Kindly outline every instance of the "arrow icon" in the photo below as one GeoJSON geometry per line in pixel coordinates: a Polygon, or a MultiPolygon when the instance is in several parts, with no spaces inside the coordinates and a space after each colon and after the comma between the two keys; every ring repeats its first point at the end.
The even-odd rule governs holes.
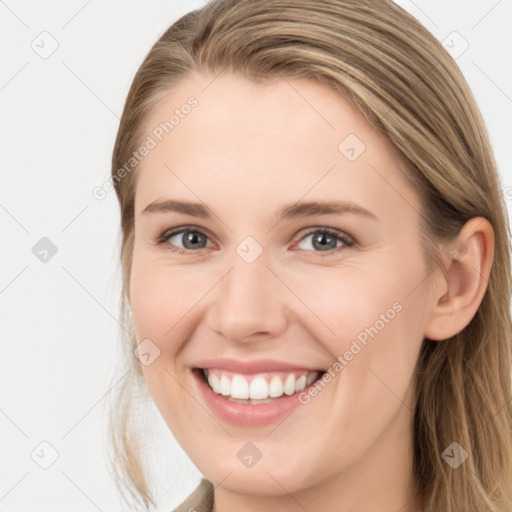
{"type": "Polygon", "coordinates": [[[251,468],[256,465],[263,455],[261,451],[252,443],[248,442],[237,452],[237,457],[247,468],[251,468]]]}
{"type": "Polygon", "coordinates": [[[366,147],[362,140],[354,133],[350,133],[339,143],[338,147],[338,151],[349,161],[353,162],[365,151],[366,147]]]}
{"type": "Polygon", "coordinates": [[[46,470],[59,458],[59,454],[55,448],[47,441],[43,441],[34,448],[30,454],[31,459],[42,469],[46,470]]]}
{"type": "Polygon", "coordinates": [[[454,469],[458,468],[468,457],[468,453],[467,453],[462,446],[455,442],[453,442],[445,449],[441,455],[444,460],[454,469]]]}
{"type": "Polygon", "coordinates": [[[445,457],[452,459],[455,457],[453,449],[448,453],[449,452],[445,452],[445,457]]]}
{"type": "Polygon", "coordinates": [[[251,236],[247,236],[240,242],[236,248],[236,251],[243,260],[247,263],[252,263],[260,256],[263,251],[263,249],[259,243],[251,236]]]}
{"type": "Polygon", "coordinates": [[[150,340],[146,338],[134,349],[133,353],[139,360],[143,365],[148,366],[154,362],[160,355],[160,350],[157,345],[150,340]]]}
{"type": "Polygon", "coordinates": [[[43,255],[43,259],[45,259],[46,260],[48,256],[48,250],[42,250],[38,252],[40,253],[39,254],[43,255]]]}

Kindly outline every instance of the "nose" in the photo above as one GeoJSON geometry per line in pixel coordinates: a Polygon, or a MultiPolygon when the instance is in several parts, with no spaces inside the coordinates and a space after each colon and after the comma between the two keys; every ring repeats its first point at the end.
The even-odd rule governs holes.
{"type": "Polygon", "coordinates": [[[267,261],[262,255],[254,262],[248,263],[236,254],[230,261],[230,265],[225,276],[217,285],[207,316],[207,322],[210,328],[219,335],[231,341],[242,343],[251,343],[264,341],[277,337],[286,329],[289,317],[287,313],[287,289],[271,270],[267,266],[267,261]]]}

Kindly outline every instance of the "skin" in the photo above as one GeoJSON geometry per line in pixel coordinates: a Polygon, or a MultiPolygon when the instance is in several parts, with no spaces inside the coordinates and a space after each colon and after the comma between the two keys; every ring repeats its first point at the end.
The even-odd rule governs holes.
{"type": "Polygon", "coordinates": [[[402,177],[398,150],[348,102],[332,90],[310,79],[278,79],[259,85],[226,72],[217,77],[195,74],[183,81],[156,106],[145,126],[147,135],[192,95],[200,102],[140,163],[136,188],[134,249],[129,296],[138,341],[149,338],[161,352],[149,366],[141,366],[149,391],[170,430],[201,472],[215,485],[215,512],[274,510],[280,512],[315,510],[399,512],[421,510],[421,503],[412,499],[412,425],[414,369],[423,338],[442,341],[463,329],[473,317],[483,297],[494,251],[493,229],[483,217],[470,220],[459,234],[465,250],[451,263],[446,249],[447,276],[438,270],[429,275],[420,247],[419,198],[402,177]],[[373,325],[396,301],[403,307],[309,403],[294,410],[281,424],[255,428],[235,427],[211,416],[189,370],[203,358],[273,359],[327,370],[364,328],[373,325]],[[297,201],[348,200],[372,211],[377,219],[349,213],[279,220],[278,210],[297,201]],[[173,212],[141,213],[149,203],[169,198],[204,203],[215,213],[210,219],[173,212]],[[167,230],[187,225],[206,234],[207,245],[180,255],[168,247],[185,248],[182,233],[157,246],[154,240],[167,230]],[[357,239],[352,248],[339,241],[329,255],[314,246],[311,231],[327,226],[357,239]],[[353,163],[338,150],[339,143],[352,132],[367,146],[353,163]],[[262,253],[251,265],[238,255],[235,248],[250,234],[263,249],[262,253]],[[263,454],[257,465],[247,469],[236,454],[250,440],[263,454]]]}

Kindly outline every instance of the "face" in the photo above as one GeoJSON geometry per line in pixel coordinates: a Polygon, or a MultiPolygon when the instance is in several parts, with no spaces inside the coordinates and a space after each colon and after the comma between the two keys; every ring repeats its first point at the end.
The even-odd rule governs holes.
{"type": "Polygon", "coordinates": [[[428,315],[427,269],[420,246],[418,197],[402,178],[399,153],[352,105],[335,92],[310,79],[278,79],[261,85],[224,72],[218,77],[195,74],[181,83],[158,104],[147,121],[144,139],[148,136],[156,143],[139,164],[135,200],[135,237],[129,294],[137,340],[148,354],[141,367],[152,398],[175,437],[205,477],[229,490],[257,495],[277,495],[321,487],[364,466],[370,471],[393,467],[391,478],[411,469],[407,464],[413,405],[413,377],[428,315]],[[172,129],[164,123],[175,113],[172,129]]]}

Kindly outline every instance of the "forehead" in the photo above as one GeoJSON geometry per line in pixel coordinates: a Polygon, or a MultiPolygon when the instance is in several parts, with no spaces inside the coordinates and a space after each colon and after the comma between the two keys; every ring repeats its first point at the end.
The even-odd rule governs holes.
{"type": "Polygon", "coordinates": [[[357,202],[374,211],[385,210],[391,203],[402,202],[404,208],[419,207],[415,193],[406,185],[400,170],[403,161],[400,153],[378,129],[372,126],[358,110],[339,93],[312,79],[278,78],[262,84],[228,73],[222,73],[218,76],[195,74],[181,82],[160,100],[146,121],[143,138],[150,137],[155,145],[139,164],[136,197],[136,211],[140,212],[149,202],[168,197],[198,201],[222,206],[228,199],[233,210],[261,212],[264,207],[272,209],[301,199],[344,200],[357,202]]]}

